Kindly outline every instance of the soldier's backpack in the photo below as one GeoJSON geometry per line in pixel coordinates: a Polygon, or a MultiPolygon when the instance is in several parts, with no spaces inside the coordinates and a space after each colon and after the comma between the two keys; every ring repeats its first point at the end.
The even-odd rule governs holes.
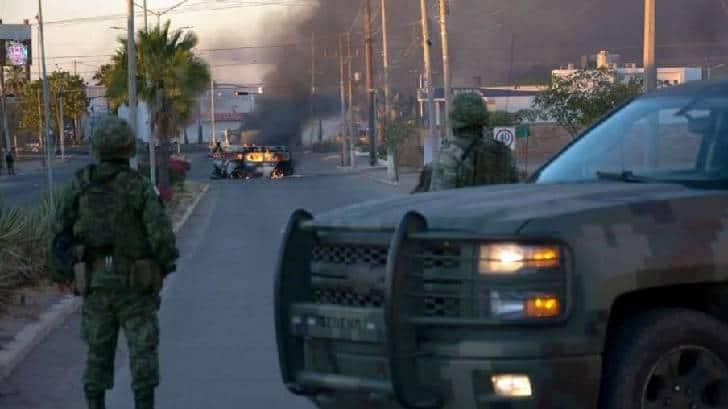
{"type": "Polygon", "coordinates": [[[117,215],[125,209],[119,209],[124,206],[123,198],[118,197],[113,186],[121,171],[108,178],[97,179],[94,174],[96,168],[92,166],[89,170],[90,174],[89,183],[83,188],[78,200],[78,218],[75,229],[78,237],[86,247],[99,249],[104,248],[113,248],[114,243],[118,240],[115,227],[118,223],[117,215]]]}

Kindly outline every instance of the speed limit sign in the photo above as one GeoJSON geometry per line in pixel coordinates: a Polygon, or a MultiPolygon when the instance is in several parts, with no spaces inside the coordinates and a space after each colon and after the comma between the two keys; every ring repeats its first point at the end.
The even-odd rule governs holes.
{"type": "Polygon", "coordinates": [[[495,139],[503,143],[507,146],[512,150],[516,150],[516,138],[515,136],[516,132],[515,128],[511,127],[498,127],[494,129],[494,139],[495,139]]]}

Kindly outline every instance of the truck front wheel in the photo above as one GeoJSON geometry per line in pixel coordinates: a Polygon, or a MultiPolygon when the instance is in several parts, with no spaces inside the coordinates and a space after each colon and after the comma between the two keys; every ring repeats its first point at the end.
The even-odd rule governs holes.
{"type": "Polygon", "coordinates": [[[605,356],[603,377],[600,398],[600,409],[645,409],[668,408],[695,409],[728,407],[728,327],[720,321],[704,313],[683,309],[663,309],[646,312],[625,321],[609,341],[605,356]]]}

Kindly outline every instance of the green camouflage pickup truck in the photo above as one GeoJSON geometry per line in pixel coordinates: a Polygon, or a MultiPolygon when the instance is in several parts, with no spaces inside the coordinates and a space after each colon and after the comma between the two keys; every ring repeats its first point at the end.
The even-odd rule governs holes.
{"type": "Polygon", "coordinates": [[[275,288],[276,328],[282,379],[291,392],[310,398],[319,408],[446,408],[469,409],[542,408],[576,409],[727,408],[728,398],[728,81],[711,81],[669,88],[639,98],[615,111],[575,140],[524,184],[461,189],[361,204],[314,217],[302,209],[293,213],[284,236],[275,288]]]}

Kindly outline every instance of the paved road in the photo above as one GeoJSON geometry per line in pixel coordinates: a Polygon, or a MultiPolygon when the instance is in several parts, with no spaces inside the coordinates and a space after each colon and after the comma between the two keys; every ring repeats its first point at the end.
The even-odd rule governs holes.
{"type": "MultiPolygon", "coordinates": [[[[211,189],[178,237],[182,257],[178,264],[178,270],[166,284],[160,316],[162,381],[157,400],[160,409],[234,409],[245,408],[294,409],[313,408],[310,403],[286,392],[279,379],[274,335],[272,293],[274,267],[283,227],[292,210],[303,207],[316,212],[369,199],[399,195],[401,189],[378,183],[363,175],[323,175],[335,171],[337,162],[334,156],[318,155],[312,158],[299,158],[301,178],[289,178],[278,181],[258,180],[243,182],[226,180],[211,182],[211,189]]],[[[5,383],[0,385],[0,406],[4,409],[75,409],[83,407],[80,380],[82,370],[84,349],[79,339],[79,317],[75,316],[38,348],[5,383]]],[[[119,352],[115,388],[109,395],[109,409],[133,408],[125,349],[119,352]]],[[[194,159],[192,176],[207,179],[209,165],[198,155],[194,159]]]]}
{"type": "MultiPolygon", "coordinates": [[[[4,167],[0,179],[0,196],[3,202],[7,206],[21,206],[29,204],[40,199],[47,190],[47,177],[44,169],[41,168],[36,161],[20,161],[16,163],[17,176],[8,176],[4,167]]],[[[54,183],[61,184],[71,179],[75,171],[89,163],[91,159],[88,155],[74,157],[74,158],[62,163],[58,161],[54,163],[53,174],[54,183]]]]}

